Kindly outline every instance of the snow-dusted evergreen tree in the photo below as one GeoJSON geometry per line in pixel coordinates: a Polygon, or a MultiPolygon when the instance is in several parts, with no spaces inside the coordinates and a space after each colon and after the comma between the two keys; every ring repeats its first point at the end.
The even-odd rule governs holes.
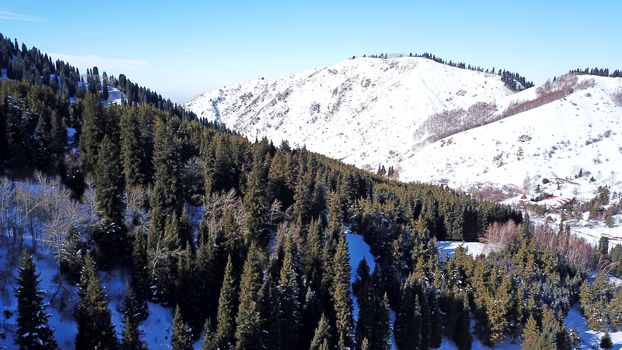
{"type": "Polygon", "coordinates": [[[322,314],[318,323],[316,327],[314,335],[312,340],[310,346],[309,350],[322,350],[331,348],[331,344],[330,339],[331,329],[329,320],[322,314]]]}
{"type": "Polygon", "coordinates": [[[297,251],[291,235],[289,233],[285,240],[283,261],[280,271],[278,288],[279,300],[278,316],[279,322],[281,348],[290,348],[295,347],[300,340],[301,320],[300,288],[299,283],[299,265],[297,251]]]}
{"type": "Polygon", "coordinates": [[[281,343],[275,339],[280,339],[280,324],[278,314],[275,310],[279,311],[279,292],[275,278],[273,273],[268,273],[263,284],[259,292],[259,307],[262,320],[261,325],[261,342],[265,349],[278,349],[281,343]]]}
{"type": "MultiPolygon", "coordinates": [[[[162,118],[157,118],[155,126],[155,139],[153,162],[155,173],[155,181],[150,200],[150,221],[147,248],[149,261],[157,260],[163,263],[164,268],[171,265],[166,263],[169,258],[171,249],[170,240],[174,237],[165,237],[165,225],[175,213],[179,213],[181,205],[179,169],[180,158],[177,141],[171,121],[167,121],[162,118]],[[168,238],[168,242],[164,242],[168,238]]],[[[168,271],[160,271],[156,268],[151,268],[150,273],[151,279],[155,281],[161,276],[166,275],[168,271]]],[[[179,236],[173,238],[178,240],[179,236]]]]}
{"type": "Polygon", "coordinates": [[[97,161],[94,174],[96,191],[96,201],[98,213],[103,217],[121,225],[123,221],[123,215],[125,208],[125,204],[123,199],[124,193],[122,167],[119,161],[120,157],[120,152],[118,142],[105,135],[99,145],[97,161]]]}
{"type": "Polygon", "coordinates": [[[144,170],[141,166],[143,161],[144,150],[144,146],[141,142],[141,137],[140,124],[138,114],[134,109],[128,109],[121,114],[121,149],[123,170],[126,186],[131,187],[146,185],[147,181],[144,170]]]}
{"type": "Polygon", "coordinates": [[[390,348],[390,342],[391,328],[389,316],[390,307],[387,294],[382,292],[382,282],[380,273],[380,269],[375,269],[374,273],[370,276],[369,271],[369,266],[364,258],[359,264],[357,271],[357,279],[353,284],[353,291],[358,299],[359,310],[358,319],[356,327],[356,336],[357,344],[361,345],[365,339],[368,349],[386,350],[390,348]]]}
{"type": "Polygon", "coordinates": [[[102,288],[92,259],[90,255],[86,255],[84,261],[84,266],[81,275],[79,287],[79,302],[76,308],[75,314],[78,327],[78,332],[76,336],[76,349],[117,349],[118,346],[114,328],[112,324],[110,311],[108,307],[108,299],[102,288]]]}
{"type": "Polygon", "coordinates": [[[185,321],[182,316],[180,308],[176,306],[175,310],[173,322],[172,347],[173,350],[193,350],[192,332],[191,328],[185,321]]]}
{"type": "Polygon", "coordinates": [[[234,345],[235,322],[235,318],[237,295],[237,285],[234,274],[231,256],[229,256],[225,269],[225,273],[220,293],[218,306],[217,321],[217,327],[216,334],[219,346],[222,349],[233,349],[234,345]]]}
{"type": "Polygon", "coordinates": [[[201,348],[201,350],[218,350],[218,344],[216,336],[211,323],[211,319],[208,318],[205,323],[203,329],[202,333],[203,341],[201,348]]]}
{"type": "Polygon", "coordinates": [[[239,305],[236,320],[236,330],[235,334],[236,342],[236,349],[244,350],[261,349],[261,319],[259,299],[259,293],[262,283],[262,270],[260,262],[261,260],[258,249],[255,244],[252,244],[247,254],[240,282],[240,288],[239,305]]]}
{"type": "Polygon", "coordinates": [[[341,349],[352,348],[354,345],[353,334],[352,298],[350,294],[350,256],[345,237],[343,233],[339,238],[334,261],[334,271],[333,294],[334,305],[336,320],[336,327],[338,339],[338,345],[341,349]]]}
{"type": "Polygon", "coordinates": [[[136,293],[136,296],[139,300],[146,301],[149,296],[149,276],[147,250],[147,239],[145,231],[142,227],[136,227],[134,230],[134,239],[132,253],[132,281],[133,287],[136,293]]]}
{"type": "Polygon", "coordinates": [[[82,125],[79,142],[80,155],[80,161],[84,170],[90,172],[94,170],[97,164],[99,149],[99,143],[104,134],[103,117],[104,111],[96,95],[89,93],[82,102],[83,111],[82,118],[82,125]]]}
{"type": "Polygon", "coordinates": [[[17,280],[17,287],[15,291],[15,295],[17,299],[17,327],[16,342],[21,349],[44,350],[53,350],[58,348],[57,344],[54,338],[53,330],[48,326],[48,315],[45,311],[45,307],[43,293],[38,287],[39,281],[34,262],[30,254],[25,251],[24,252],[20,262],[19,274],[17,280]]]}
{"type": "Polygon", "coordinates": [[[610,335],[609,332],[605,332],[605,334],[601,337],[600,344],[599,344],[601,349],[603,349],[607,350],[613,348],[613,343],[610,335]]]}
{"type": "Polygon", "coordinates": [[[138,328],[138,326],[129,313],[126,313],[124,324],[122,341],[120,346],[120,350],[141,350],[145,349],[145,346],[141,340],[141,334],[138,328]]]}
{"type": "Polygon", "coordinates": [[[266,225],[268,218],[268,207],[266,201],[266,175],[263,166],[262,158],[257,157],[253,163],[253,167],[248,177],[246,192],[242,202],[245,209],[249,216],[247,225],[253,239],[263,247],[267,246],[269,239],[266,229],[266,225]]]}
{"type": "Polygon", "coordinates": [[[84,245],[80,237],[80,233],[76,227],[72,225],[69,229],[64,240],[61,244],[60,267],[61,272],[73,283],[79,281],[81,267],[82,265],[82,256],[84,245]]]}

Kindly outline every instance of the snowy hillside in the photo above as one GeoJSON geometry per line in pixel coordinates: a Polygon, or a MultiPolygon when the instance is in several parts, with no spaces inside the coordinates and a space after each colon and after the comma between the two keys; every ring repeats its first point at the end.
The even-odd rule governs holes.
{"type": "Polygon", "coordinates": [[[544,178],[573,178],[581,169],[598,184],[619,187],[620,183],[613,175],[622,159],[622,136],[619,131],[622,118],[622,79],[580,75],[568,75],[541,86],[514,94],[502,84],[498,76],[452,67],[422,58],[403,57],[390,59],[357,58],[324,68],[296,74],[277,81],[256,80],[206,93],[185,105],[200,117],[218,121],[252,139],[265,136],[277,143],[283,140],[370,170],[376,170],[380,164],[397,168],[401,180],[448,184],[452,187],[467,188],[480,184],[510,185],[518,190],[525,185],[533,187],[544,178]]]}
{"type": "Polygon", "coordinates": [[[424,58],[404,57],[391,59],[361,58],[344,61],[329,67],[299,73],[277,81],[255,80],[209,92],[185,105],[200,117],[218,121],[252,139],[265,136],[277,143],[286,139],[294,146],[305,146],[309,149],[374,171],[380,163],[387,166],[401,164],[413,147],[430,139],[439,139],[439,131],[429,127],[430,118],[447,110],[494,109],[493,102],[513,93],[503,83],[498,76],[444,65],[424,58]]]}
{"type": "MultiPolygon", "coordinates": [[[[539,106],[536,102],[538,98],[547,94],[544,88],[527,90],[497,102],[501,110],[508,110],[513,106],[524,104],[527,110],[486,125],[468,130],[438,141],[410,154],[400,165],[402,179],[432,182],[444,182],[455,187],[466,187],[478,183],[512,184],[520,188],[534,186],[544,178],[573,178],[580,173],[593,177],[596,183],[619,187],[620,183],[615,177],[622,159],[622,136],[619,131],[622,120],[622,104],[620,98],[622,90],[622,79],[587,76],[568,76],[564,85],[570,88],[566,94],[560,94],[557,99],[539,106]],[[531,101],[535,108],[528,109],[531,101]]],[[[548,91],[561,91],[561,87],[551,87],[548,91]]]]}

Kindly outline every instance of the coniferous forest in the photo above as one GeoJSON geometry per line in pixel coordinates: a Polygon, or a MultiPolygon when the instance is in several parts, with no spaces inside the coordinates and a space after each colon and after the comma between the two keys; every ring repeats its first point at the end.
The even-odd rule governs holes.
{"type": "Polygon", "coordinates": [[[593,329],[619,330],[622,325],[622,291],[606,284],[603,273],[588,284],[588,272],[596,270],[609,251],[590,250],[579,261],[560,248],[572,239],[567,232],[554,232],[558,245],[524,213],[441,186],[395,181],[300,148],[291,148],[286,141],[276,146],[266,139],[250,141],[219,125],[207,124],[149,89],[135,85],[126,76],[110,77],[94,68],[83,75],[67,63],[53,60],[38,50],[2,36],[0,43],[0,171],[4,178],[0,190],[2,245],[22,256],[17,280],[17,347],[24,349],[55,349],[54,331],[49,325],[34,259],[38,248],[23,243],[31,238],[53,252],[64,282],[78,286],[79,301],[73,313],[78,326],[74,341],[77,349],[146,349],[138,327],[148,316],[147,302],[174,308],[172,349],[191,349],[198,339],[202,349],[390,349],[437,349],[445,338],[453,341],[459,349],[470,349],[475,336],[490,347],[508,340],[523,344],[523,349],[572,349],[580,341],[564,325],[564,317],[577,302],[593,329]],[[105,292],[97,272],[115,268],[126,269],[131,275],[122,334],[115,331],[105,292]],[[439,252],[437,241],[482,241],[494,242],[499,248],[487,255],[471,256],[461,247],[450,257],[439,252]],[[370,247],[377,266],[373,270],[364,259],[352,270],[345,232],[359,234],[370,247]],[[126,98],[120,105],[106,103],[109,86],[119,89],[126,98]],[[89,218],[68,219],[70,208],[93,207],[89,218]],[[31,206],[28,198],[42,199],[31,206]],[[23,186],[36,178],[38,185],[23,186]]]}

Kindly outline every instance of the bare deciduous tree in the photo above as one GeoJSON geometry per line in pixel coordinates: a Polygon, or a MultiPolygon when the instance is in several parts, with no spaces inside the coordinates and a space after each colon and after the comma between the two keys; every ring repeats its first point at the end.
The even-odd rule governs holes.
{"type": "Polygon", "coordinates": [[[575,265],[584,271],[586,271],[597,266],[597,260],[594,247],[588,243],[585,239],[566,232],[560,234],[548,225],[540,225],[535,228],[532,238],[541,245],[545,247],[561,254],[567,258],[569,262],[575,265]]]}
{"type": "Polygon", "coordinates": [[[518,227],[513,220],[509,220],[508,222],[504,223],[500,223],[496,222],[489,226],[484,235],[483,240],[488,244],[493,245],[497,249],[501,249],[508,246],[511,243],[517,239],[518,233],[518,227]]]}
{"type": "Polygon", "coordinates": [[[147,203],[151,192],[151,188],[135,187],[130,187],[126,189],[126,205],[125,224],[128,229],[130,229],[138,223],[145,230],[148,219],[147,203]]]}
{"type": "Polygon", "coordinates": [[[9,233],[11,224],[12,226],[11,212],[10,214],[11,204],[14,202],[15,188],[14,184],[7,178],[2,178],[0,181],[0,232],[4,232],[9,233]]]}

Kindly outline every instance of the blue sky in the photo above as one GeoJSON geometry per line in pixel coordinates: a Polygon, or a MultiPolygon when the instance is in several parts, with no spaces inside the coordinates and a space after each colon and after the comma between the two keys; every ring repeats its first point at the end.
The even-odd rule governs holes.
{"type": "Polygon", "coordinates": [[[267,1],[134,1],[130,0],[78,1],[9,0],[0,2],[0,33],[65,59],[82,70],[93,65],[112,74],[124,73],[132,80],[149,87],[178,102],[184,102],[207,90],[253,78],[280,78],[300,70],[329,65],[352,56],[374,53],[431,52],[443,58],[486,67],[505,68],[522,74],[538,83],[577,67],[596,66],[622,70],[622,48],[620,44],[622,1],[616,1],[443,1],[267,1]]]}

